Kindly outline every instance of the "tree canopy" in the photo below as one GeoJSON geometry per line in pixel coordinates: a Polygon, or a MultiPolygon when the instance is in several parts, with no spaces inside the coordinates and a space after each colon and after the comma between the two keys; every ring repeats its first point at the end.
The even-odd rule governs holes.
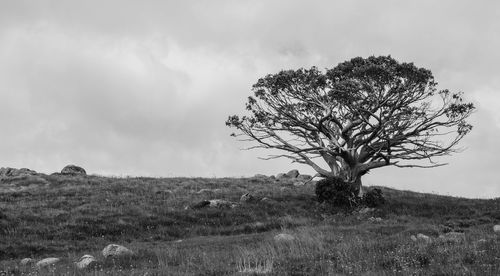
{"type": "Polygon", "coordinates": [[[242,136],[255,143],[251,148],[281,149],[282,154],[271,155],[266,158],[289,158],[296,162],[308,164],[323,177],[339,177],[361,186],[360,177],[372,169],[386,166],[409,167],[433,167],[444,165],[434,159],[458,151],[457,144],[473,128],[466,120],[474,109],[473,104],[464,101],[461,93],[455,93],[445,89],[439,90],[430,70],[416,67],[413,63],[401,63],[389,56],[372,57],[366,58],[357,57],[339,64],[333,68],[322,71],[314,67],[309,69],[287,70],[261,78],[253,86],[254,95],[249,97],[246,106],[249,114],[242,117],[235,115],[229,117],[226,124],[239,130],[235,136],[242,136]]]}

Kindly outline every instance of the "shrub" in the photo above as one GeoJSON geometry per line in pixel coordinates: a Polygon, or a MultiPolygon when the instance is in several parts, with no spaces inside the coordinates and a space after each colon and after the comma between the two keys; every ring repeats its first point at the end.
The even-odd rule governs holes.
{"type": "Polygon", "coordinates": [[[365,194],[363,196],[363,203],[369,207],[378,207],[384,204],[385,204],[385,199],[381,190],[377,188],[375,188],[370,190],[365,194]]]}
{"type": "Polygon", "coordinates": [[[317,198],[319,202],[326,202],[334,206],[339,207],[353,207],[359,203],[359,199],[357,196],[356,190],[354,186],[340,178],[326,178],[317,182],[315,191],[317,198]]]}

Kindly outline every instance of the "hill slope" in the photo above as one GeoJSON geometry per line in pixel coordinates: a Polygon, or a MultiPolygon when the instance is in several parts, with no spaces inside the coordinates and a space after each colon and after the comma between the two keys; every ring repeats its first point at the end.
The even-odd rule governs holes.
{"type": "Polygon", "coordinates": [[[18,266],[20,258],[60,257],[63,261],[53,269],[59,274],[86,274],[71,264],[84,254],[92,254],[102,261],[96,273],[123,275],[163,274],[184,275],[229,275],[260,272],[275,275],[304,275],[417,273],[430,274],[460,274],[464,273],[493,274],[500,270],[500,235],[493,233],[492,226],[500,222],[500,199],[490,200],[467,199],[395,190],[381,187],[387,200],[387,205],[365,214],[331,209],[316,202],[313,185],[295,186],[290,182],[278,182],[269,178],[112,178],[92,176],[41,175],[43,179],[35,183],[28,178],[0,182],[0,269],[16,274],[32,269],[18,266]],[[124,245],[137,253],[134,257],[120,262],[104,260],[99,251],[111,242],[124,245]],[[219,208],[191,208],[203,200],[221,199],[230,203],[219,208]],[[277,233],[288,233],[294,237],[294,241],[280,242],[273,239],[277,233]],[[458,240],[438,238],[448,232],[461,232],[465,235],[458,240]],[[421,233],[430,237],[432,242],[412,241],[409,236],[421,233]],[[255,200],[243,203],[238,201],[245,192],[253,195],[255,200]]]}

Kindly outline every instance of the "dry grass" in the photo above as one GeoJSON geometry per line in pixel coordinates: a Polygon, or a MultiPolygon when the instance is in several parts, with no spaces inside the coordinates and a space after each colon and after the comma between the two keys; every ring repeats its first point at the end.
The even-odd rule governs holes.
{"type": "Polygon", "coordinates": [[[492,225],[500,222],[500,200],[476,200],[415,193],[382,188],[388,200],[387,204],[373,213],[364,215],[348,213],[317,204],[313,196],[313,186],[295,187],[290,183],[275,182],[271,179],[129,178],[47,176],[36,184],[8,182],[0,184],[0,270],[15,275],[86,275],[346,275],[394,275],[398,274],[435,275],[460,275],[464,274],[495,275],[500,269],[500,236],[492,232],[492,225]],[[199,200],[220,199],[237,202],[242,194],[248,191],[258,198],[269,197],[270,201],[241,204],[233,209],[184,209],[199,200]],[[138,253],[132,258],[105,261],[100,255],[100,250],[110,243],[123,244],[138,253]],[[19,260],[27,256],[38,259],[51,256],[60,257],[63,261],[50,270],[37,271],[30,268],[19,267],[19,260]],[[97,269],[89,271],[78,271],[73,264],[83,254],[95,255],[101,262],[97,269]],[[448,231],[465,232],[465,240],[458,242],[440,241],[437,236],[448,231]],[[421,232],[433,238],[433,243],[415,243],[409,237],[421,232]],[[294,241],[278,242],[273,240],[274,235],[283,231],[296,237],[294,241]],[[367,219],[372,216],[382,218],[382,222],[372,222],[367,219]]]}

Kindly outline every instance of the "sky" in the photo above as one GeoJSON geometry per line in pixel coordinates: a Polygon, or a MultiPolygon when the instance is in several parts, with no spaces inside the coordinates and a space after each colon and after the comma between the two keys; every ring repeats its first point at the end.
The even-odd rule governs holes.
{"type": "Polygon", "coordinates": [[[498,173],[500,142],[500,1],[400,1],[281,1],[267,0],[245,1],[153,1],[99,0],[93,1],[1,0],[0,8],[0,167],[26,167],[45,173],[60,171],[67,163],[82,166],[91,174],[119,176],[190,177],[237,177],[258,174],[275,174],[296,168],[312,175],[312,169],[283,160],[265,161],[257,158],[268,152],[241,150],[249,145],[229,136],[235,130],[225,127],[228,115],[245,113],[245,102],[258,78],[287,69],[316,66],[321,69],[332,68],[339,63],[354,57],[389,55],[402,62],[414,62],[416,66],[431,69],[440,87],[463,92],[466,99],[473,102],[478,109],[470,119],[475,128],[462,142],[463,152],[444,158],[448,166],[431,169],[406,169],[387,167],[371,171],[363,180],[365,185],[378,185],[408,190],[474,198],[500,197],[500,184],[498,173]]]}

